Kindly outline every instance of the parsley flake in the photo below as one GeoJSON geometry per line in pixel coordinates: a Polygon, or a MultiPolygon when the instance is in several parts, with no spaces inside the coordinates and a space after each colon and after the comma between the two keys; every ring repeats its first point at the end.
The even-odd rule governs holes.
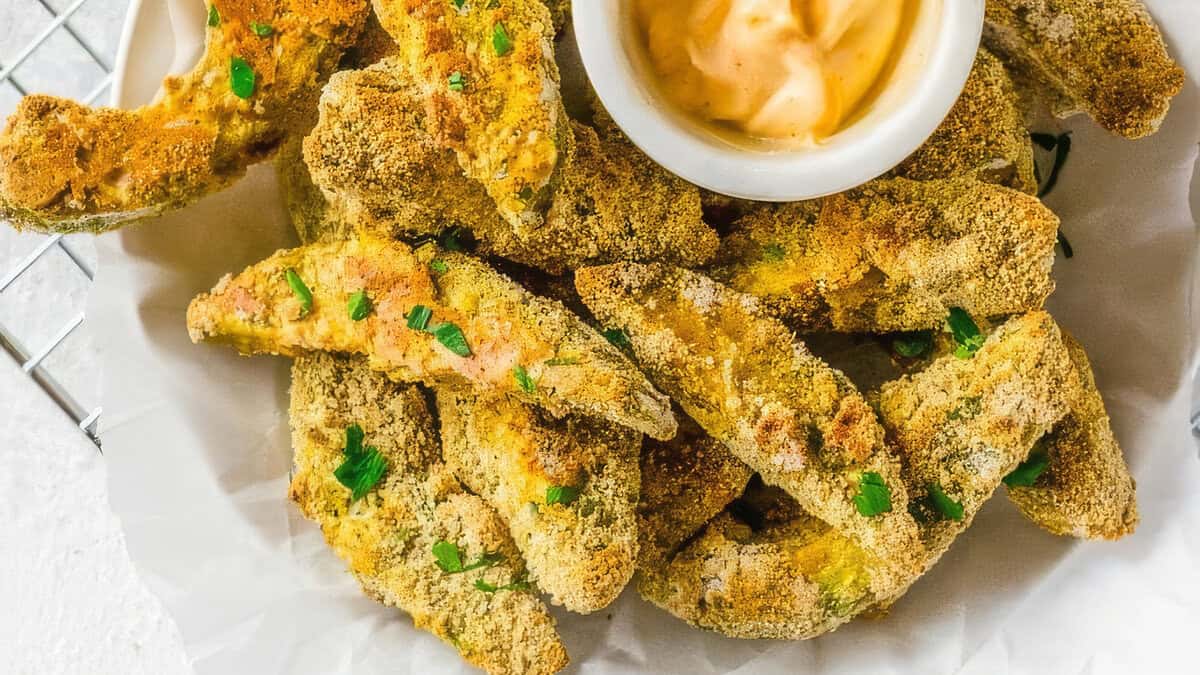
{"type": "Polygon", "coordinates": [[[547,488],[546,495],[546,505],[560,504],[568,505],[577,500],[580,495],[582,489],[572,486],[552,486],[547,488]]]}
{"type": "Polygon", "coordinates": [[[492,42],[496,55],[502,57],[508,55],[513,49],[512,41],[503,22],[497,22],[493,28],[492,42]]]}
{"type": "Polygon", "coordinates": [[[347,307],[350,318],[354,321],[360,321],[364,319],[371,313],[373,305],[365,290],[362,290],[350,296],[347,307]]]}
{"type": "Polygon", "coordinates": [[[430,263],[430,267],[433,272],[437,274],[444,274],[449,271],[449,265],[445,261],[441,260],[435,260],[430,263]]]}
{"type": "Polygon", "coordinates": [[[248,99],[254,94],[256,83],[256,75],[251,66],[241,57],[233,56],[230,60],[230,67],[231,89],[236,96],[243,99],[248,99]]]}
{"type": "Polygon", "coordinates": [[[432,546],[432,551],[436,559],[435,564],[444,574],[456,574],[492,566],[499,562],[503,558],[497,553],[485,553],[472,563],[464,565],[462,559],[462,550],[455,544],[445,540],[440,540],[432,546]]]}
{"type": "Polygon", "coordinates": [[[491,584],[480,578],[474,582],[475,588],[486,593],[495,593],[499,591],[517,591],[530,590],[531,585],[528,581],[518,580],[502,586],[498,586],[491,584]]]}
{"type": "Polygon", "coordinates": [[[1049,462],[1049,455],[1043,450],[1037,450],[1029,458],[1008,475],[1004,477],[1003,482],[1009,487],[1030,487],[1034,485],[1039,477],[1047,469],[1049,462]]]}
{"type": "Polygon", "coordinates": [[[454,5],[456,9],[460,10],[464,7],[466,0],[450,0],[454,5]]]}
{"type": "Polygon", "coordinates": [[[214,4],[210,4],[208,9],[207,26],[210,27],[215,27],[219,26],[221,21],[218,9],[214,4]]]}
{"type": "Polygon", "coordinates": [[[448,85],[450,90],[458,92],[464,91],[466,84],[466,78],[460,71],[456,71],[448,77],[448,85]]]}
{"type": "Polygon", "coordinates": [[[852,498],[861,515],[869,517],[875,516],[892,510],[890,491],[880,474],[873,472],[864,472],[860,478],[859,485],[859,493],[852,498]]]}
{"type": "Polygon", "coordinates": [[[931,351],[933,344],[933,336],[930,330],[919,331],[902,333],[895,336],[892,341],[892,348],[899,355],[906,358],[921,358],[931,351]]]}
{"type": "Polygon", "coordinates": [[[406,315],[407,323],[407,327],[414,330],[424,331],[428,325],[432,315],[432,310],[424,305],[417,305],[406,315]]]}
{"type": "Polygon", "coordinates": [[[780,261],[785,258],[786,252],[783,246],[777,243],[772,243],[763,247],[763,259],[774,262],[780,261]]]}
{"type": "Polygon", "coordinates": [[[962,503],[954,500],[948,496],[939,484],[935,483],[930,483],[927,487],[930,500],[932,504],[945,518],[956,521],[963,521],[964,513],[964,509],[962,503]]]}
{"type": "Polygon", "coordinates": [[[439,343],[451,352],[461,357],[470,357],[472,353],[461,329],[456,325],[452,323],[443,323],[432,329],[432,333],[439,343]]]}
{"type": "Polygon", "coordinates": [[[512,371],[514,378],[521,390],[527,394],[532,395],[536,389],[536,383],[524,367],[520,365],[515,365],[512,371]]]}
{"type": "Polygon", "coordinates": [[[602,335],[614,346],[623,350],[630,350],[632,346],[630,339],[626,332],[619,328],[612,328],[603,331],[602,335]]]}
{"type": "Polygon", "coordinates": [[[950,311],[946,321],[950,328],[957,346],[954,355],[961,359],[969,359],[982,347],[986,339],[968,312],[955,306],[950,311]]]}
{"type": "Polygon", "coordinates": [[[357,501],[373,489],[387,470],[387,461],[374,446],[363,446],[364,432],[357,424],[346,428],[346,444],[344,450],[344,462],[333,472],[339,483],[352,490],[351,503],[357,501]]]}
{"type": "Polygon", "coordinates": [[[301,278],[294,268],[288,268],[285,272],[286,279],[289,286],[296,297],[300,300],[301,306],[301,311],[300,318],[304,318],[311,312],[313,305],[313,296],[310,290],[301,278]]]}
{"type": "Polygon", "coordinates": [[[249,25],[252,32],[259,37],[268,37],[273,34],[274,30],[272,25],[260,23],[256,21],[251,21],[249,25]]]}

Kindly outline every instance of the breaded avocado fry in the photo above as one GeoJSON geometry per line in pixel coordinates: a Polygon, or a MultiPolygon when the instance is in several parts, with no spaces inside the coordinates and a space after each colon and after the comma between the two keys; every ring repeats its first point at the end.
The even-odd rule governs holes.
{"type": "Polygon", "coordinates": [[[427,630],[455,647],[467,661],[493,675],[550,674],[565,667],[568,659],[549,612],[526,580],[525,565],[503,522],[481,498],[465,493],[440,459],[433,422],[421,393],[414,386],[397,384],[368,368],[364,361],[319,354],[299,358],[294,369],[290,411],[296,466],[290,493],[307,517],[319,524],[329,544],[373,598],[411,614],[417,627],[427,630]],[[348,431],[352,426],[361,430],[359,450],[380,458],[386,469],[358,500],[338,475],[347,477],[348,431]],[[447,563],[457,558],[460,570],[447,563]]]}
{"type": "Polygon", "coordinates": [[[1071,335],[1064,333],[1063,338],[1080,385],[1073,394],[1071,410],[1040,443],[1041,454],[1029,460],[1037,465],[1028,469],[1036,472],[1040,466],[1045,468],[1035,475],[1022,472],[1008,481],[1008,496],[1028,518],[1051,533],[1088,539],[1118,539],[1133,532],[1139,519],[1134,485],[1120,447],[1113,433],[1103,399],[1096,385],[1090,362],[1082,346],[1071,335]]]}
{"type": "Polygon", "coordinates": [[[851,191],[813,201],[759,206],[736,222],[734,232],[726,237],[712,276],[737,290],[757,296],[773,312],[801,330],[848,332],[907,331],[941,326],[951,307],[960,307],[981,318],[1039,309],[1055,286],[1050,276],[1059,219],[1035,197],[1007,188],[966,178],[921,182],[904,179],[877,180],[851,191]]]}
{"type": "Polygon", "coordinates": [[[898,459],[884,445],[883,432],[870,407],[846,377],[812,355],[779,321],[769,316],[757,299],[725,287],[700,274],[667,266],[629,263],[582,269],[576,275],[576,286],[584,302],[604,325],[626,331],[642,370],[709,434],[721,441],[769,483],[787,490],[806,510],[901,569],[911,569],[918,534],[913,519],[899,506],[907,502],[898,459]]]}
{"type": "Polygon", "coordinates": [[[211,0],[206,52],[188,74],[166,78],[159,100],[133,111],[91,107],[45,95],[26,96],[0,135],[0,220],[9,220],[17,227],[52,232],[104,231],[189,204],[209,193],[226,187],[242,176],[249,165],[268,158],[303,119],[324,80],[334,70],[344,50],[354,43],[368,15],[367,0],[211,0]]]}
{"type": "Polygon", "coordinates": [[[1155,132],[1168,112],[1171,100],[1185,84],[1185,73],[1169,56],[1160,31],[1141,0],[987,0],[984,42],[1022,77],[1032,80],[1057,95],[1047,96],[1055,114],[1062,118],[1083,111],[1109,131],[1130,138],[1140,138],[1155,132]]]}
{"type": "Polygon", "coordinates": [[[401,381],[420,381],[439,386],[474,386],[485,392],[508,393],[558,414],[569,412],[594,415],[663,439],[674,435],[676,425],[668,402],[618,349],[558,303],[536,297],[474,258],[424,247],[418,255],[403,243],[367,238],[281,251],[236,276],[226,276],[211,293],[195,298],[188,309],[188,326],[192,340],[228,343],[247,354],[262,353],[297,355],[313,351],[331,351],[368,356],[370,367],[401,381]],[[522,386],[514,375],[519,367],[541,385],[532,390],[522,386]],[[569,357],[580,360],[575,368],[554,368],[545,362],[569,357]]]}
{"type": "Polygon", "coordinates": [[[1029,194],[1037,194],[1038,185],[1035,175],[1033,148],[1015,86],[999,60],[985,48],[980,48],[973,68],[961,95],[945,119],[930,138],[891,173],[896,176],[918,180],[929,180],[969,176],[985,182],[1007,186],[1029,194]]]}
{"type": "MultiPolygon", "coordinates": [[[[574,612],[589,613],[607,606],[617,597],[633,575],[637,553],[636,509],[640,482],[638,460],[642,434],[601,421],[572,415],[556,421],[536,408],[503,395],[482,395],[466,390],[439,389],[437,397],[445,462],[470,491],[486,499],[507,523],[529,567],[531,578],[555,602],[574,612]]],[[[571,369],[576,365],[551,366],[571,369]]]]}

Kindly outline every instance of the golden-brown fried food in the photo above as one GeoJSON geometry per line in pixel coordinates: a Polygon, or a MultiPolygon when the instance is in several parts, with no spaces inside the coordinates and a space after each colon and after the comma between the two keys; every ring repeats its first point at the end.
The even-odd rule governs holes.
{"type": "Polygon", "coordinates": [[[710,435],[721,441],[769,483],[787,490],[806,510],[900,568],[910,570],[917,539],[916,525],[901,507],[868,515],[857,503],[864,482],[882,482],[891,493],[891,503],[899,505],[906,501],[898,459],[885,447],[882,430],[872,410],[846,377],[815,357],[752,296],[741,294],[698,273],[662,265],[617,264],[583,269],[576,273],[576,286],[584,302],[604,325],[621,328],[628,334],[641,369],[710,435]]]}
{"type": "Polygon", "coordinates": [[[344,49],[353,43],[367,16],[366,0],[212,0],[220,23],[208,29],[206,54],[188,75],[167,78],[161,100],[135,111],[87,107],[73,102],[37,94],[24,99],[0,136],[0,218],[11,220],[16,227],[60,232],[101,231],[185,205],[238,179],[249,165],[272,154],[298,122],[302,123],[325,77],[334,69],[344,49]],[[250,24],[270,25],[270,34],[259,36],[250,24]]]}
{"type": "Polygon", "coordinates": [[[1132,533],[1138,521],[1135,486],[1111,427],[1102,396],[1096,386],[1090,362],[1082,346],[1071,336],[1064,332],[1063,338],[1080,385],[1073,394],[1071,411],[1041,442],[1046,467],[1031,487],[1009,486],[1008,496],[1028,518],[1053,534],[1090,539],[1117,539],[1132,533]]]}
{"type": "Polygon", "coordinates": [[[346,563],[371,597],[411,614],[415,624],[454,646],[467,661],[493,675],[555,672],[567,666],[567,656],[549,612],[526,582],[522,558],[502,521],[481,498],[466,493],[439,459],[434,425],[422,395],[414,386],[394,384],[362,362],[324,354],[299,358],[294,367],[290,411],[296,459],[290,495],[308,517],[320,525],[331,547],[346,563]],[[376,487],[357,501],[334,473],[343,462],[347,428],[357,424],[365,434],[365,441],[387,460],[387,471],[376,487]],[[465,566],[478,559],[491,562],[473,570],[449,574],[440,568],[433,549],[440,541],[454,545],[465,566]]]}
{"type": "Polygon", "coordinates": [[[691,266],[709,261],[719,243],[715,233],[703,223],[697,189],[658,167],[618,132],[600,134],[584,124],[571,122],[575,141],[566,152],[543,227],[519,235],[499,215],[480,183],[465,176],[451,151],[439,145],[427,130],[429,123],[415,81],[391,58],[363,71],[339,73],[332,78],[321,103],[321,121],[305,143],[305,155],[315,182],[357,228],[391,236],[432,235],[452,227],[466,227],[480,243],[479,253],[498,256],[556,273],[588,264],[626,260],[660,260],[691,266]]]}
{"type": "Polygon", "coordinates": [[[428,130],[439,146],[453,149],[467,175],[482,184],[505,220],[521,235],[542,226],[541,206],[549,202],[560,161],[572,140],[559,91],[560,84],[553,43],[555,30],[550,12],[540,0],[507,0],[498,3],[468,2],[459,7],[455,3],[427,0],[375,0],[375,9],[383,25],[402,49],[398,58],[410,72],[420,91],[420,98],[428,112],[428,130]]]}
{"type": "Polygon", "coordinates": [[[740,291],[760,297],[772,311],[802,329],[847,332],[884,332],[914,330],[941,326],[951,307],[959,307],[980,318],[1039,309],[1055,286],[1050,276],[1059,221],[1037,198],[1011,189],[966,178],[922,182],[900,179],[877,180],[857,189],[819,200],[758,207],[737,221],[734,233],[725,238],[713,276],[740,291]]]}
{"type": "Polygon", "coordinates": [[[741,494],[753,474],[753,470],[738,458],[722,443],[711,437],[683,412],[675,412],[680,424],[677,436],[669,441],[647,440],[643,445],[641,457],[642,488],[638,510],[639,547],[638,568],[644,573],[654,572],[664,564],[668,556],[741,494]]]}
{"type": "MultiPolygon", "coordinates": [[[[634,572],[638,544],[636,510],[640,482],[638,460],[642,434],[598,420],[571,415],[556,421],[533,407],[502,395],[482,395],[463,390],[440,389],[437,396],[445,462],[470,491],[486,499],[507,523],[529,569],[531,578],[556,603],[576,612],[589,613],[609,605],[618,596],[634,572]]],[[[558,368],[576,367],[567,363],[558,368]]]]}
{"type": "Polygon", "coordinates": [[[424,247],[418,254],[403,243],[367,238],[284,250],[234,276],[226,276],[211,293],[195,298],[188,309],[188,327],[193,340],[229,343],[244,353],[298,355],[315,350],[368,355],[371,367],[401,381],[421,381],[438,386],[473,386],[483,391],[506,392],[558,414],[570,411],[598,416],[662,439],[673,436],[676,426],[667,398],[655,390],[618,349],[558,303],[536,297],[474,258],[424,247]],[[352,319],[347,307],[350,297],[364,291],[372,309],[361,321],[352,319]],[[546,363],[566,359],[577,361],[572,367],[557,367],[546,363]],[[521,382],[517,372],[524,372],[537,386],[521,382]]]}
{"type": "Polygon", "coordinates": [[[832,630],[868,607],[889,605],[941,556],[1007,474],[1025,459],[1038,437],[1067,412],[1074,375],[1057,327],[1047,313],[1037,312],[1010,320],[989,337],[972,359],[942,356],[927,371],[886,384],[879,395],[880,418],[905,458],[904,477],[909,499],[896,507],[917,514],[922,539],[913,552],[923,562],[917,570],[896,575],[895,568],[869,554],[853,540],[811,516],[779,491],[753,487],[662,567],[644,572],[639,589],[647,599],[694,625],[737,637],[804,639],[832,630]]]}
{"type": "Polygon", "coordinates": [[[984,42],[1023,78],[1031,80],[1053,93],[1046,97],[1059,118],[1084,111],[1105,129],[1129,138],[1139,138],[1155,132],[1168,111],[1171,99],[1180,91],[1186,79],[1183,70],[1169,57],[1161,34],[1141,0],[987,0],[984,42]]]}
{"type": "Polygon", "coordinates": [[[918,180],[928,180],[970,176],[982,181],[1006,186],[1031,194],[1037,194],[1038,185],[1035,175],[1033,150],[1015,87],[1000,61],[984,48],[980,48],[973,68],[962,93],[946,118],[930,138],[892,172],[896,176],[918,180]]]}

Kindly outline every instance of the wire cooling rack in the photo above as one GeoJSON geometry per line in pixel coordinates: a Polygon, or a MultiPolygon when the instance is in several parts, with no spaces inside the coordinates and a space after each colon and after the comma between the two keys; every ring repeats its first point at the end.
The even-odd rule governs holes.
{"type": "MultiPolygon", "coordinates": [[[[97,23],[83,16],[86,4],[100,16],[122,14],[129,0],[0,0],[15,24],[9,33],[27,41],[14,52],[15,45],[5,45],[0,60],[0,87],[9,87],[19,97],[28,94],[25,83],[32,80],[51,89],[66,73],[63,55],[69,53],[75,61],[92,61],[88,67],[74,69],[74,77],[89,80],[80,99],[89,104],[96,103],[109,89],[112,82],[112,59],[105,52],[103,36],[111,45],[114,35],[98,36],[85,28],[97,23]]],[[[0,311],[0,348],[18,363],[23,373],[34,381],[78,426],[99,448],[100,442],[95,430],[102,408],[84,403],[86,397],[73,393],[54,372],[48,360],[85,322],[84,312],[78,309],[45,341],[27,345],[16,328],[22,318],[0,311]]],[[[53,255],[64,258],[90,283],[94,276],[92,265],[75,244],[59,234],[42,238],[24,257],[9,263],[0,262],[0,295],[11,288],[53,255]]],[[[115,31],[120,25],[106,25],[104,31],[115,31]]]]}

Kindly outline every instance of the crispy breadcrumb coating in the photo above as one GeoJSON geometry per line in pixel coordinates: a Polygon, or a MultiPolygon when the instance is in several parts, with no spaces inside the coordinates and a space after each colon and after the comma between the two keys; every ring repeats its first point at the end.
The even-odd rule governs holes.
{"type": "Polygon", "coordinates": [[[807,511],[901,568],[910,568],[917,537],[915,522],[902,508],[867,516],[855,506],[864,472],[875,472],[890,489],[893,503],[902,505],[906,500],[898,459],[884,446],[883,431],[869,406],[847,378],[815,357],[752,296],[741,294],[698,273],[662,265],[617,264],[583,269],[576,273],[576,286],[585,304],[604,325],[622,329],[628,334],[641,369],[709,434],[721,441],[769,483],[787,490],[807,511]]]}
{"type": "Polygon", "coordinates": [[[655,390],[619,350],[558,303],[536,297],[476,259],[426,246],[418,253],[401,243],[368,238],[284,250],[234,276],[224,277],[212,293],[199,295],[188,308],[188,325],[192,340],[228,343],[247,354],[268,353],[294,356],[316,350],[368,355],[371,367],[401,381],[419,381],[438,386],[476,386],[483,391],[506,392],[558,414],[570,411],[595,415],[663,439],[673,436],[676,426],[667,398],[655,390]],[[346,301],[360,291],[366,292],[374,309],[360,322],[350,318],[346,301]],[[435,338],[436,329],[448,326],[466,340],[467,356],[452,351],[453,337],[435,338]],[[310,311],[287,278],[289,269],[311,291],[310,311]],[[513,370],[520,365],[540,385],[530,392],[517,383],[513,370]],[[430,309],[431,315],[418,326],[408,327],[417,305],[430,309]],[[552,367],[546,361],[573,358],[579,363],[571,368],[552,367]]]}
{"type": "Polygon", "coordinates": [[[434,425],[422,395],[414,386],[396,384],[369,369],[363,361],[319,354],[298,358],[293,370],[290,411],[296,466],[289,494],[309,519],[319,524],[328,542],[373,599],[411,614],[416,626],[429,631],[456,648],[466,661],[494,675],[554,673],[566,666],[568,657],[555,629],[555,621],[532,589],[485,592],[474,585],[479,580],[499,587],[525,577],[526,570],[516,546],[498,515],[480,498],[466,493],[439,459],[434,425]],[[387,470],[381,482],[363,498],[352,503],[350,490],[340,483],[333,472],[344,460],[346,428],[358,424],[365,433],[365,440],[387,459],[387,470]],[[450,575],[438,568],[432,547],[442,540],[456,545],[467,562],[489,553],[500,556],[494,566],[450,575]]]}
{"type": "Polygon", "coordinates": [[[571,415],[557,421],[533,407],[502,395],[481,395],[465,390],[440,389],[437,396],[445,462],[468,488],[488,501],[507,523],[529,567],[531,579],[555,602],[574,612],[589,613],[611,604],[632,577],[638,549],[636,511],[640,483],[638,457],[641,441],[639,433],[598,420],[571,415]],[[552,487],[577,490],[565,500],[549,503],[548,492],[552,487]]]}
{"type": "Polygon", "coordinates": [[[1139,138],[1155,133],[1168,111],[1171,99],[1180,91],[1186,80],[1184,71],[1170,58],[1160,31],[1141,0],[987,0],[984,44],[1003,58],[1010,68],[1055,94],[1046,97],[1060,118],[1084,111],[1108,131],[1130,138],[1139,138]]]}
{"type": "Polygon", "coordinates": [[[360,230],[401,237],[442,232],[449,227],[466,227],[480,243],[480,254],[499,256],[557,274],[583,265],[624,260],[660,260],[691,266],[708,262],[719,244],[716,235],[702,220],[698,190],[658,167],[618,132],[601,134],[579,122],[570,123],[575,140],[563,154],[560,180],[556,183],[542,228],[518,234],[501,218],[480,183],[463,174],[452,152],[441,146],[427,130],[430,125],[413,81],[391,58],[363,71],[339,73],[332,78],[321,101],[321,121],[305,143],[305,155],[315,182],[360,230]]]}
{"type": "Polygon", "coordinates": [[[921,182],[904,179],[881,180],[822,200],[759,206],[735,223],[733,233],[726,237],[712,275],[737,290],[760,297],[769,309],[800,329],[848,332],[884,332],[914,330],[941,326],[951,307],[960,307],[979,317],[1017,313],[1040,308],[1055,286],[1050,276],[1059,219],[1035,197],[1007,188],[966,178],[921,182]]]}
{"type": "Polygon", "coordinates": [[[872,557],[853,540],[811,516],[784,493],[754,486],[663,566],[644,571],[639,589],[647,599],[694,625],[735,637],[805,639],[830,631],[870,607],[889,605],[938,560],[1008,473],[1024,460],[1040,434],[1067,412],[1074,371],[1061,360],[1067,355],[1057,328],[1048,314],[1037,312],[1011,320],[994,332],[970,360],[944,355],[922,373],[885,384],[879,397],[879,411],[890,438],[905,458],[904,481],[910,499],[895,506],[917,515],[921,536],[912,553],[922,561],[920,568],[896,575],[896,567],[872,557]],[[957,521],[935,506],[927,496],[933,484],[962,508],[957,521]]]}
{"type": "Polygon", "coordinates": [[[984,48],[980,48],[973,68],[962,93],[946,118],[928,140],[893,171],[893,175],[916,180],[926,180],[970,176],[982,181],[1007,186],[1029,194],[1037,194],[1038,184],[1035,174],[1033,149],[1015,86],[999,60],[984,48]]]}
{"type": "Polygon", "coordinates": [[[722,443],[711,437],[683,412],[675,412],[680,424],[677,436],[669,441],[647,440],[643,445],[641,457],[642,490],[638,510],[639,536],[640,541],[638,567],[644,574],[655,573],[680,546],[742,493],[754,472],[722,443]]]}
{"type": "Polygon", "coordinates": [[[1081,344],[1065,331],[1063,337],[1080,385],[1073,394],[1072,411],[1041,441],[1049,464],[1032,487],[1009,487],[1008,496],[1028,518],[1053,534],[1090,539],[1118,539],[1132,533],[1139,520],[1134,483],[1112,430],[1102,397],[1096,385],[1090,362],[1081,344]]]}
{"type": "Polygon", "coordinates": [[[367,16],[366,0],[212,0],[221,22],[208,30],[205,55],[189,74],[164,80],[164,95],[156,102],[134,111],[87,107],[71,101],[40,95],[25,97],[0,136],[0,217],[19,227],[51,232],[103,231],[185,205],[242,177],[248,165],[270,157],[294,126],[303,122],[311,99],[356,37],[367,16]],[[237,97],[231,85],[232,58],[242,58],[255,73],[254,93],[247,99],[237,97]],[[270,36],[257,36],[250,28],[251,21],[268,23],[272,29],[270,36]]]}
{"type": "Polygon", "coordinates": [[[399,59],[417,84],[420,99],[428,112],[428,130],[439,146],[454,149],[466,174],[483,185],[502,215],[518,233],[533,231],[543,224],[539,207],[548,202],[561,157],[572,141],[561,99],[559,70],[554,58],[554,26],[550,11],[540,0],[506,0],[502,2],[468,2],[459,7],[448,1],[412,0],[376,0],[375,7],[381,22],[401,48],[399,59]]]}

